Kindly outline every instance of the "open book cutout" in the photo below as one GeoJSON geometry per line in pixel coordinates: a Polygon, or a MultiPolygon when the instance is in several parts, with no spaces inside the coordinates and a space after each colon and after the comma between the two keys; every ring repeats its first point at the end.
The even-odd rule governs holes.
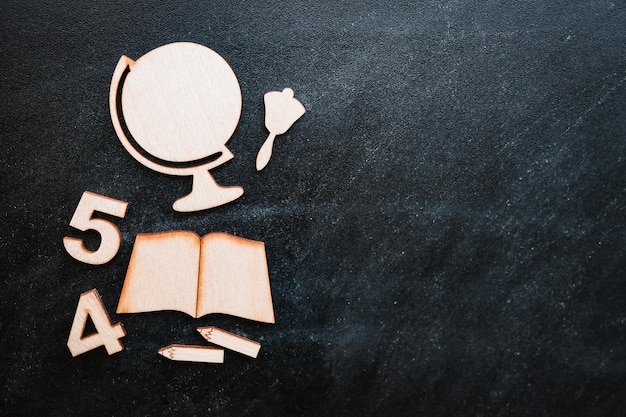
{"type": "Polygon", "coordinates": [[[137,235],[116,313],[133,313],[166,310],[182,311],[196,318],[212,313],[222,313],[261,322],[274,323],[274,316],[264,243],[237,237],[224,233],[212,233],[200,238],[196,233],[185,231],[168,232],[137,235]]]}

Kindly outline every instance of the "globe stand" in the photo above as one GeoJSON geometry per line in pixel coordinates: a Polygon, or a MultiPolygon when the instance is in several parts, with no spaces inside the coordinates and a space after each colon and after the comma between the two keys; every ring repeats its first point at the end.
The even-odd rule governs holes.
{"type": "Polygon", "coordinates": [[[215,52],[201,45],[185,42],[181,42],[160,46],[135,61],[125,56],[121,57],[114,71],[109,92],[109,107],[115,132],[128,153],[143,165],[155,171],[170,175],[193,176],[192,192],[174,202],[173,209],[179,212],[190,212],[209,209],[231,202],[243,194],[243,188],[238,186],[223,187],[216,183],[209,171],[233,158],[233,154],[225,146],[237,126],[241,112],[242,99],[239,84],[234,73],[226,61],[215,52]],[[201,164],[197,166],[176,166],[168,163],[194,163],[201,164]],[[222,154],[217,160],[201,162],[218,153],[222,154]]]}
{"type": "Polygon", "coordinates": [[[190,212],[208,209],[228,203],[242,196],[244,192],[243,188],[239,186],[220,186],[215,180],[210,172],[201,167],[193,173],[193,181],[191,193],[175,201],[173,205],[174,210],[180,212],[190,212]]]}

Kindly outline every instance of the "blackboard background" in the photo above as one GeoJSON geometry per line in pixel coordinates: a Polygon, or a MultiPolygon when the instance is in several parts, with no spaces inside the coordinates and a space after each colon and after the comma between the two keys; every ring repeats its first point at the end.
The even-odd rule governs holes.
{"type": "Polygon", "coordinates": [[[269,415],[448,415],[617,416],[626,405],[626,7],[622,1],[520,1],[320,2],[145,2],[31,2],[10,0],[0,5],[0,88],[1,168],[0,415],[213,415],[218,416],[269,415]],[[190,189],[190,179],[157,174],[140,165],[121,148],[108,116],[108,89],[113,69],[122,54],[137,58],[158,46],[175,41],[196,41],[220,53],[238,75],[244,99],[240,125],[228,145],[236,158],[211,172],[222,185],[243,185],[245,196],[230,205],[190,215],[173,213],[170,203],[190,189]],[[277,323],[267,326],[218,314],[194,319],[176,311],[116,316],[115,309],[136,234],[177,229],[206,233],[220,230],[266,243],[277,323]],[[62,247],[62,236],[75,234],[67,224],[85,189],[129,202],[128,216],[118,223],[124,242],[115,260],[103,266],[90,266],[73,260],[62,247]],[[73,359],[65,346],[80,293],[97,287],[113,320],[126,326],[125,350],[109,357],[102,347],[73,359]],[[173,363],[155,353],[169,343],[203,343],[194,327],[212,324],[262,342],[258,360],[227,352],[224,365],[173,363]],[[271,164],[259,174],[254,169],[255,154],[265,139],[263,93],[290,86],[309,111],[276,144],[271,164]]]}

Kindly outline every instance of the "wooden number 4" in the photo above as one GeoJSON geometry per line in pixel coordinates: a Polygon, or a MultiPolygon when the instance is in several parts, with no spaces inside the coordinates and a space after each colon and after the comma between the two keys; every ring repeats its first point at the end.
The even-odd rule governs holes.
{"type": "Polygon", "coordinates": [[[127,335],[121,323],[113,325],[96,288],[81,294],[68,340],[67,345],[73,357],[104,345],[109,355],[119,352],[123,350],[123,346],[119,339],[127,335]],[[88,317],[91,317],[97,332],[88,336],[83,336],[88,317]]]}
{"type": "Polygon", "coordinates": [[[97,211],[103,213],[115,216],[124,219],[128,203],[101,195],[85,191],[80,200],[73,216],[70,222],[71,226],[82,231],[90,230],[94,230],[99,233],[101,238],[100,245],[96,251],[89,251],[84,245],[82,239],[68,237],[64,237],[63,242],[68,253],[77,260],[90,264],[99,265],[109,262],[116,254],[119,249],[121,242],[121,235],[116,225],[109,221],[104,219],[92,218],[93,213],[97,211]]]}

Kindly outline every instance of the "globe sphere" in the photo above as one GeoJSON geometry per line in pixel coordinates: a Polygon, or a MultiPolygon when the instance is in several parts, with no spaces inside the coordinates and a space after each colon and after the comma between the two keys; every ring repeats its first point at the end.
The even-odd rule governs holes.
{"type": "Polygon", "coordinates": [[[124,121],[134,140],[143,150],[155,157],[170,162],[187,162],[202,159],[221,151],[236,129],[241,113],[242,102],[240,86],[232,69],[222,57],[210,48],[194,43],[173,43],[156,48],[134,62],[124,82],[121,99],[124,121]]]}

